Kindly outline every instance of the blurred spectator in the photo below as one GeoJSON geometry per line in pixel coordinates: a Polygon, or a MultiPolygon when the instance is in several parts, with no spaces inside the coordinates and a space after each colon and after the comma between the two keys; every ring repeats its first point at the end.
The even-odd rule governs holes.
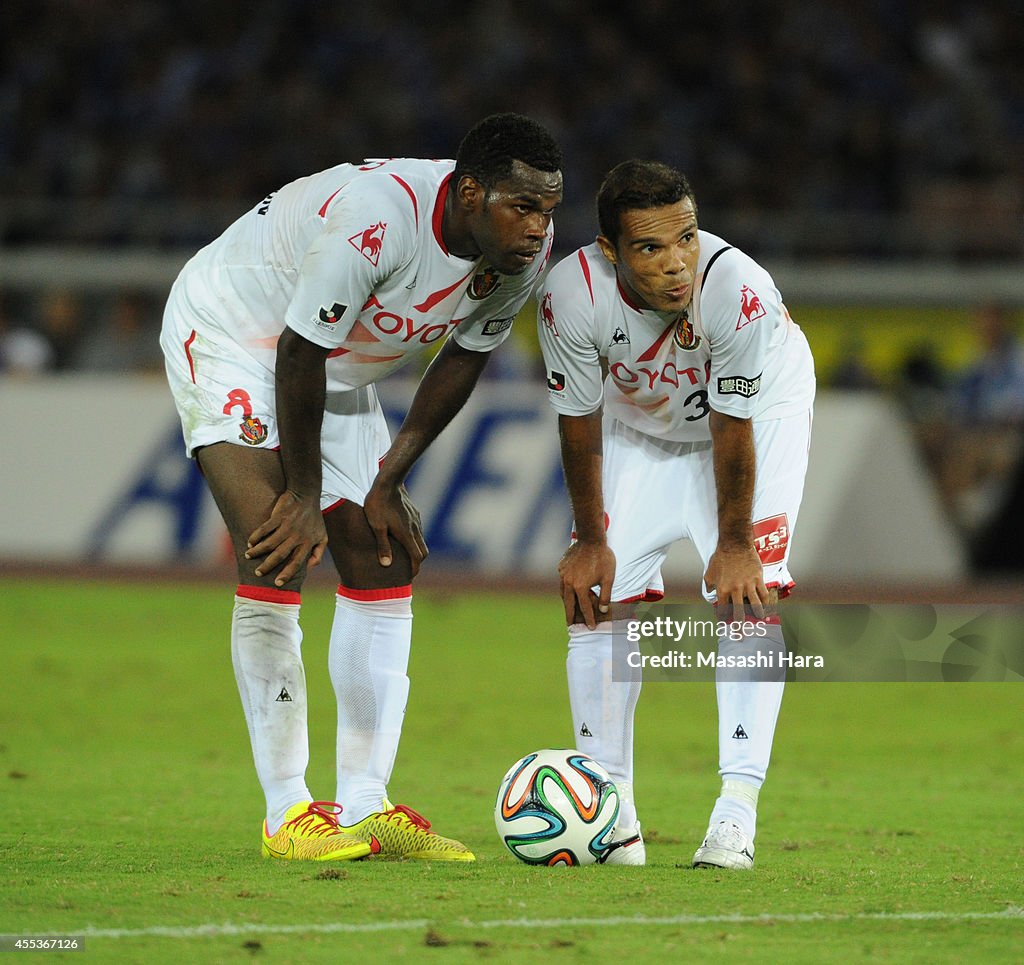
{"type": "Polygon", "coordinates": [[[84,372],[120,374],[163,372],[163,357],[158,344],[160,311],[150,298],[138,292],[121,292],[107,308],[100,324],[81,341],[72,361],[74,369],[84,372]]]}
{"type": "Polygon", "coordinates": [[[913,347],[903,360],[897,374],[895,393],[905,406],[913,422],[919,424],[934,421],[938,412],[944,414],[948,389],[948,380],[946,371],[939,359],[933,342],[923,341],[913,347]]]}
{"type": "Polygon", "coordinates": [[[27,376],[38,374],[51,368],[53,363],[53,351],[48,341],[40,332],[23,323],[12,321],[9,297],[0,293],[0,375],[27,376]]]}
{"type": "Polygon", "coordinates": [[[848,329],[843,331],[840,340],[840,349],[841,361],[832,372],[829,382],[830,386],[839,389],[854,391],[877,390],[880,386],[879,381],[868,365],[864,356],[864,340],[857,334],[848,329]]]}
{"type": "Polygon", "coordinates": [[[60,289],[52,289],[43,295],[38,306],[38,327],[48,341],[52,352],[52,370],[60,372],[72,368],[75,354],[85,326],[84,310],[81,295],[70,290],[60,289]]]}
{"type": "Polygon", "coordinates": [[[978,358],[954,379],[947,394],[943,420],[933,422],[933,457],[937,463],[939,486],[947,504],[964,531],[978,565],[1024,567],[1024,552],[1020,543],[1011,542],[1002,519],[1008,504],[1023,497],[1012,488],[1024,484],[1019,471],[1024,453],[1024,352],[1014,315],[1000,304],[979,306],[971,319],[981,347],[978,358]]]}
{"type": "Polygon", "coordinates": [[[963,423],[1020,428],[1024,423],[1024,348],[1020,341],[1014,316],[1007,307],[994,303],[980,307],[974,314],[973,325],[982,346],[980,357],[955,381],[952,394],[952,418],[963,423]]]}

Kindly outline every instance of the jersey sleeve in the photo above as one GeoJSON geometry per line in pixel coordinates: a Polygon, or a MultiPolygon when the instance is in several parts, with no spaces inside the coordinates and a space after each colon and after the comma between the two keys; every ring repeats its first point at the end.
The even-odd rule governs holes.
{"type": "Polygon", "coordinates": [[[781,297],[768,273],[747,256],[734,249],[725,253],[715,264],[701,293],[702,322],[710,341],[711,353],[711,376],[708,388],[711,407],[717,411],[739,418],[751,418],[758,406],[764,368],[774,331],[785,312],[781,297]]]}
{"type": "Polygon", "coordinates": [[[549,225],[544,256],[519,276],[500,276],[501,280],[494,294],[488,297],[482,311],[470,321],[458,327],[452,336],[461,347],[471,351],[490,352],[510,336],[514,321],[537,286],[545,268],[553,243],[553,228],[549,225]]]}
{"type": "Polygon", "coordinates": [[[324,228],[307,250],[300,265],[296,288],[284,318],[287,326],[309,340],[326,348],[334,348],[344,342],[370,295],[384,279],[411,259],[416,239],[414,213],[407,194],[389,178],[364,177],[352,180],[339,191],[326,218],[324,228]]]}
{"type": "Polygon", "coordinates": [[[599,346],[596,338],[595,307],[591,290],[583,274],[579,256],[576,252],[551,269],[540,290],[538,301],[538,334],[547,373],[547,385],[551,404],[558,414],[577,416],[593,413],[600,408],[603,398],[603,376],[599,346]]]}

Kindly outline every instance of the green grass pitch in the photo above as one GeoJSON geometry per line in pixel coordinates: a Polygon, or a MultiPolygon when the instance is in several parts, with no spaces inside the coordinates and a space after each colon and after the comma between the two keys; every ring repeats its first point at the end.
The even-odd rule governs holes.
{"type": "MultiPolygon", "coordinates": [[[[478,854],[477,864],[460,867],[370,861],[326,866],[261,860],[258,833],[263,810],[231,668],[228,640],[231,586],[8,580],[0,600],[4,691],[0,711],[0,935],[84,935],[83,960],[122,962],[502,962],[599,960],[774,962],[1018,962],[1024,959],[1024,693],[1019,684],[791,684],[784,701],[771,774],[761,797],[756,867],[751,874],[691,870],[689,864],[717,790],[714,697],[710,684],[648,684],[638,710],[636,794],[649,841],[646,868],[543,869],[522,865],[501,849],[491,821],[494,795],[505,768],[530,749],[571,743],[559,601],[554,597],[418,592],[406,729],[391,785],[392,797],[425,813],[441,832],[460,837],[478,854]]],[[[334,705],[325,663],[333,597],[329,588],[312,587],[304,595],[305,660],[310,694],[311,788],[318,797],[333,797],[334,705]]]]}

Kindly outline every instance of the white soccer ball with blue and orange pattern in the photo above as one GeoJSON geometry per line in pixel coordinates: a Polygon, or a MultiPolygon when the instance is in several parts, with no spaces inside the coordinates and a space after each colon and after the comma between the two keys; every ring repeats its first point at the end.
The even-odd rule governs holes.
{"type": "Polygon", "coordinates": [[[598,763],[575,749],[545,749],[528,754],[509,769],[499,787],[495,809],[495,822],[499,837],[512,854],[529,865],[570,866],[600,863],[610,845],[619,815],[619,796],[612,779],[598,763]]]}

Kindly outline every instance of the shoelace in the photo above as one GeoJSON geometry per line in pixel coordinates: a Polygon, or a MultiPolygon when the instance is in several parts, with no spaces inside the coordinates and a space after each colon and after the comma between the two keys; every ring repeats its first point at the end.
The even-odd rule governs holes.
{"type": "Polygon", "coordinates": [[[383,816],[386,820],[390,820],[404,816],[418,829],[425,832],[429,831],[431,824],[424,816],[407,806],[399,804],[393,806],[391,810],[384,812],[383,816]]]}
{"type": "Polygon", "coordinates": [[[291,820],[286,824],[307,833],[319,836],[324,836],[337,833],[339,829],[338,817],[342,812],[342,806],[336,802],[320,801],[310,802],[306,811],[291,820]]]}

